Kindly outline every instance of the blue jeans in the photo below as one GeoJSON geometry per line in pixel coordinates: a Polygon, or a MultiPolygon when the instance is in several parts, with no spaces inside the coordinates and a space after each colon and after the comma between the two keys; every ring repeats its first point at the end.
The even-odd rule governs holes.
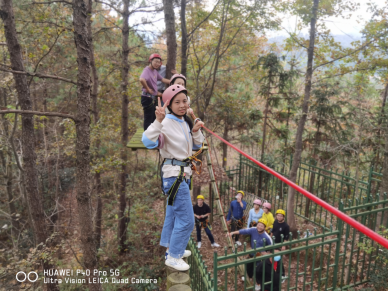
{"type": "MultiPolygon", "coordinates": [[[[161,236],[160,245],[169,248],[169,255],[174,258],[182,258],[184,253],[194,226],[194,213],[190,194],[189,190],[190,180],[187,182],[183,181],[180,185],[172,206],[168,205],[167,204],[165,220],[161,236]]],[[[177,177],[171,177],[167,178],[163,178],[163,185],[165,193],[167,193],[177,177]]]]}
{"type": "MultiPolygon", "coordinates": [[[[205,228],[204,229],[212,245],[214,243],[214,239],[212,234],[211,231],[210,231],[208,226],[205,228]]],[[[197,238],[197,242],[201,242],[201,231],[202,227],[197,224],[196,223],[197,238]]]]}

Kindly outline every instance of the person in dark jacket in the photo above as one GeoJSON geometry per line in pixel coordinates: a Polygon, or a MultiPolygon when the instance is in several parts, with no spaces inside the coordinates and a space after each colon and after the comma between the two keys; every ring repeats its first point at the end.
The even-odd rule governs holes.
{"type": "Polygon", "coordinates": [[[210,215],[211,211],[210,207],[205,203],[204,202],[204,196],[201,195],[197,196],[197,204],[193,206],[194,214],[195,218],[195,223],[197,234],[197,243],[198,243],[197,247],[201,249],[201,230],[203,227],[211,243],[212,248],[213,247],[220,247],[220,245],[216,243],[212,234],[211,231],[210,225],[208,219],[209,214],[210,215]]]}
{"type": "MultiPolygon", "coordinates": [[[[289,225],[285,222],[285,218],[286,214],[284,210],[280,209],[278,209],[275,214],[276,215],[276,219],[273,225],[273,227],[271,231],[271,236],[275,236],[275,243],[280,243],[282,242],[281,235],[283,235],[283,242],[288,241],[289,237],[290,230],[289,225]]],[[[283,265],[282,273],[283,283],[285,280],[285,272],[284,267],[283,265]]]]}
{"type": "MultiPolygon", "coordinates": [[[[238,191],[236,196],[236,200],[232,201],[230,207],[227,217],[227,224],[231,224],[231,232],[236,231],[242,229],[244,226],[244,213],[243,213],[246,208],[247,204],[247,202],[243,200],[244,192],[242,191],[238,191]]],[[[243,245],[242,244],[239,240],[239,234],[238,232],[235,236],[235,243],[239,246],[243,245]]]]}
{"type": "MultiPolygon", "coordinates": [[[[281,260],[281,256],[274,256],[273,258],[269,258],[265,260],[261,261],[257,263],[256,274],[256,279],[255,290],[258,291],[262,290],[262,286],[265,283],[271,282],[263,287],[265,291],[280,291],[280,278],[281,266],[279,261],[281,260]]],[[[281,250],[275,250],[276,253],[281,250]]]]}

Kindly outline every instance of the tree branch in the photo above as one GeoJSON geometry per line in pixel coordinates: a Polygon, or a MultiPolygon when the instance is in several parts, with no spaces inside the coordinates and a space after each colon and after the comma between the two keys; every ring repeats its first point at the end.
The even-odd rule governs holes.
{"type": "Polygon", "coordinates": [[[37,4],[47,4],[49,5],[55,3],[64,3],[69,5],[73,5],[72,3],[64,0],[53,0],[55,1],[43,2],[35,2],[35,1],[29,4],[26,5],[37,4]]]}
{"type": "Polygon", "coordinates": [[[94,1],[97,3],[103,4],[110,7],[111,8],[121,15],[123,14],[123,11],[113,5],[109,3],[104,2],[99,0],[94,1]]]}
{"type": "Polygon", "coordinates": [[[67,118],[71,119],[75,122],[77,121],[76,117],[73,116],[68,114],[56,112],[44,112],[34,111],[16,110],[12,110],[9,109],[5,110],[0,110],[0,114],[18,113],[21,114],[31,114],[41,116],[49,116],[67,118]]]}
{"type": "MultiPolygon", "coordinates": [[[[42,56],[39,60],[35,66],[35,70],[34,68],[33,74],[36,74],[36,72],[38,68],[39,65],[44,58],[48,55],[49,55],[52,50],[57,42],[59,37],[60,37],[61,33],[57,33],[57,36],[54,42],[47,52],[47,53],[42,56]]],[[[28,83],[29,87],[33,79],[33,75],[28,83]]]]}
{"type": "MultiPolygon", "coordinates": [[[[201,25],[202,24],[210,17],[216,8],[220,1],[221,0],[218,0],[218,1],[215,5],[212,11],[197,25],[191,32],[187,34],[187,37],[190,38],[191,36],[201,25]]],[[[188,38],[188,42],[190,41],[188,38]]]]}
{"type": "Polygon", "coordinates": [[[73,81],[72,80],[57,76],[41,74],[42,73],[33,73],[22,71],[18,71],[1,68],[0,67],[0,71],[16,74],[21,74],[34,77],[43,78],[54,79],[70,83],[77,85],[77,83],[73,81]]]}
{"type": "MultiPolygon", "coordinates": [[[[332,60],[321,64],[313,68],[313,71],[322,66],[324,66],[337,61],[344,58],[352,55],[362,50],[368,46],[372,43],[376,41],[376,39],[373,40],[363,45],[357,49],[347,54],[340,57],[336,58],[332,60]]],[[[382,34],[377,37],[384,35],[382,34]]]]}

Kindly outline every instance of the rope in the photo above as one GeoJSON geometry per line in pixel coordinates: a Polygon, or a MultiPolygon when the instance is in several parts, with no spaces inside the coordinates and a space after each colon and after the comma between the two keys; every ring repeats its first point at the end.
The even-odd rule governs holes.
{"type": "Polygon", "coordinates": [[[204,129],[235,150],[262,168],[267,171],[299,192],[308,198],[321,206],[339,218],[346,223],[350,225],[367,236],[381,245],[388,250],[388,240],[382,236],[368,228],[354,219],[345,214],[314,195],[283,176],[273,170],[255,159],[238,148],[216,134],[207,128],[203,124],[202,126],[204,129]]]}

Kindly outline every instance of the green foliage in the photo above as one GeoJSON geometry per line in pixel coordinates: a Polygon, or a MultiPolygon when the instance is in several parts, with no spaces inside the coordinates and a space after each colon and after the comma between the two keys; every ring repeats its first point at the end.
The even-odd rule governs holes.
{"type": "MultiPolygon", "coordinates": [[[[371,290],[380,291],[388,291],[388,249],[382,247],[376,244],[372,244],[371,240],[366,239],[365,242],[357,244],[359,247],[368,254],[372,256],[372,261],[374,261],[374,266],[371,262],[373,268],[370,272],[370,282],[372,286],[371,290]]],[[[388,238],[388,231],[385,226],[381,226],[381,231],[377,232],[381,235],[386,238],[388,238]]]]}

